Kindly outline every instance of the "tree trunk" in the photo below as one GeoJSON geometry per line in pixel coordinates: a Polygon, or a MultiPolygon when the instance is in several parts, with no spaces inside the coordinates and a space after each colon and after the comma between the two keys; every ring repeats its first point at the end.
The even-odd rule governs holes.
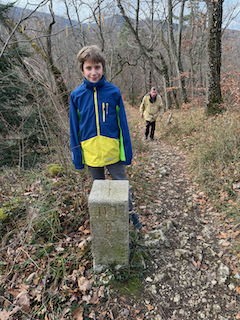
{"type": "Polygon", "coordinates": [[[47,30],[47,35],[46,39],[47,47],[47,56],[49,65],[55,81],[56,87],[59,93],[62,100],[64,106],[68,108],[69,102],[69,94],[67,89],[63,78],[61,73],[55,65],[54,65],[52,53],[52,46],[51,42],[52,28],[55,23],[55,17],[54,13],[52,9],[52,2],[51,0],[49,7],[52,19],[47,30]]]}
{"type": "Polygon", "coordinates": [[[181,7],[179,19],[178,32],[178,44],[177,46],[174,39],[173,30],[173,23],[172,0],[168,0],[168,28],[169,44],[171,52],[172,57],[175,65],[179,83],[179,89],[181,100],[184,103],[188,101],[186,92],[184,75],[183,77],[183,74],[182,76],[183,70],[181,59],[181,38],[182,34],[183,16],[185,1],[186,0],[181,0],[181,7]]]}
{"type": "Polygon", "coordinates": [[[206,110],[207,114],[214,114],[218,113],[222,111],[221,103],[223,102],[221,92],[220,78],[221,66],[221,47],[222,25],[222,8],[223,0],[219,0],[215,1],[207,0],[208,22],[208,32],[207,59],[208,59],[207,63],[206,96],[206,110]]]}

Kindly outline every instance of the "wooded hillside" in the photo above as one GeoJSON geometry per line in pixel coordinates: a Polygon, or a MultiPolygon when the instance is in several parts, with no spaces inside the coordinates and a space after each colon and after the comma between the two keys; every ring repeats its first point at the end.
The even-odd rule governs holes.
{"type": "MultiPolygon", "coordinates": [[[[214,17],[219,20],[218,30],[209,31],[210,25],[211,9],[197,1],[191,2],[182,1],[174,4],[170,0],[165,5],[155,2],[118,2],[93,1],[88,3],[64,0],[66,16],[62,18],[55,15],[52,1],[44,0],[33,10],[16,8],[12,5],[0,5],[1,41],[1,66],[0,81],[1,85],[0,128],[1,146],[0,165],[11,165],[30,168],[35,165],[40,155],[56,153],[63,164],[69,161],[68,105],[70,92],[82,82],[82,75],[77,66],[76,56],[83,45],[96,44],[103,50],[106,60],[106,79],[120,87],[123,97],[134,106],[139,106],[141,99],[153,84],[157,87],[163,98],[166,108],[205,107],[211,114],[222,110],[222,102],[232,107],[239,102],[239,60],[240,32],[221,28],[222,16],[214,17]],[[49,14],[40,11],[43,6],[49,9],[49,14]],[[210,43],[214,38],[217,43],[210,43]],[[90,12],[88,17],[85,12],[90,12]]],[[[233,18],[237,9],[233,7],[228,14],[223,14],[224,20],[233,18]]]]}

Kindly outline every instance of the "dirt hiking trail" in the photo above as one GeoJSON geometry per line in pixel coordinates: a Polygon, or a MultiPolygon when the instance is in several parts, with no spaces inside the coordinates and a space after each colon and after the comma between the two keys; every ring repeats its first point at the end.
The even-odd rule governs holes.
{"type": "MultiPolygon", "coordinates": [[[[147,271],[144,277],[144,288],[141,294],[141,302],[134,298],[129,300],[128,304],[130,308],[126,309],[126,301],[118,300],[119,306],[118,319],[149,319],[158,320],[215,319],[223,320],[230,319],[240,319],[240,296],[236,290],[236,283],[240,277],[238,273],[233,275],[228,264],[228,248],[223,244],[225,240],[218,237],[219,231],[213,220],[213,216],[219,214],[210,205],[205,195],[189,177],[187,173],[185,155],[176,148],[163,144],[156,133],[156,139],[153,141],[141,139],[149,146],[150,165],[155,172],[159,172],[157,182],[152,184],[152,188],[157,189],[157,198],[147,205],[140,207],[138,211],[144,232],[144,244],[148,251],[150,258],[146,266],[147,271]],[[131,314],[131,308],[141,310],[139,315],[131,314]]],[[[144,136],[144,124],[139,130],[139,134],[144,136]]],[[[136,111],[135,117],[139,117],[136,111]]]]}

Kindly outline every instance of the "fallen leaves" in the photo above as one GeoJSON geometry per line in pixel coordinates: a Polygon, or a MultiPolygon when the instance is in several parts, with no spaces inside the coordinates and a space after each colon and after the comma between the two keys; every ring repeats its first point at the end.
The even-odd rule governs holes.
{"type": "Polygon", "coordinates": [[[219,236],[218,234],[219,239],[226,239],[228,235],[227,233],[221,232],[220,232],[219,236]]]}
{"type": "Polygon", "coordinates": [[[240,231],[237,231],[233,232],[232,236],[234,237],[232,238],[236,238],[240,235],[240,231]]]}
{"type": "Polygon", "coordinates": [[[150,303],[148,306],[148,310],[150,311],[154,308],[153,307],[150,303]]]}
{"type": "Polygon", "coordinates": [[[27,291],[23,291],[19,293],[16,297],[15,301],[13,303],[18,306],[20,306],[23,311],[27,312],[31,309],[30,304],[30,300],[29,295],[27,291]]]}
{"type": "Polygon", "coordinates": [[[238,294],[240,294],[240,288],[237,284],[235,288],[235,289],[238,294]]]}
{"type": "Polygon", "coordinates": [[[78,279],[78,284],[79,290],[83,292],[85,295],[85,292],[91,289],[92,285],[92,283],[84,277],[82,277],[78,279]]]}
{"type": "Polygon", "coordinates": [[[192,257],[192,260],[191,260],[195,269],[195,270],[199,270],[201,265],[201,262],[199,261],[196,262],[192,257]]]}
{"type": "Polygon", "coordinates": [[[9,312],[3,309],[4,310],[0,310],[0,319],[3,320],[9,320],[10,315],[11,317],[11,312],[9,312]]]}
{"type": "Polygon", "coordinates": [[[82,306],[79,306],[81,307],[75,309],[73,315],[74,313],[74,318],[72,318],[78,320],[82,320],[84,319],[83,316],[83,310],[84,310],[82,306]]]}
{"type": "Polygon", "coordinates": [[[223,247],[227,247],[230,246],[230,242],[223,242],[222,245],[223,247]]]}

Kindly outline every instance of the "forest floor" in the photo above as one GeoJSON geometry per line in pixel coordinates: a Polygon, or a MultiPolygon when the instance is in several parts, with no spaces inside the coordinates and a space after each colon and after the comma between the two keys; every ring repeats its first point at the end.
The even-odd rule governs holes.
{"type": "Polygon", "coordinates": [[[143,226],[143,243],[148,249],[148,259],[144,276],[142,289],[134,296],[128,300],[126,310],[126,300],[117,297],[112,299],[112,309],[117,319],[152,319],[157,320],[164,319],[177,319],[181,320],[188,319],[240,319],[240,298],[237,283],[240,276],[233,265],[229,266],[230,259],[229,254],[229,243],[224,234],[218,227],[221,223],[221,216],[211,205],[203,192],[192,182],[187,173],[186,168],[185,156],[176,148],[166,145],[157,139],[153,142],[148,140],[144,143],[149,145],[150,166],[152,170],[148,167],[149,188],[154,196],[154,200],[139,208],[140,220],[143,226]],[[162,230],[160,239],[156,238],[162,230]],[[136,310],[140,311],[137,317],[136,310]],[[159,172],[157,178],[155,172],[159,172]]]}
{"type": "Polygon", "coordinates": [[[110,269],[101,274],[95,275],[92,268],[91,244],[87,198],[91,188],[91,179],[87,170],[79,171],[70,170],[65,174],[58,176],[48,176],[46,167],[36,171],[18,173],[13,170],[5,170],[0,177],[0,202],[2,213],[7,212],[12,217],[6,226],[1,226],[3,232],[0,255],[0,304],[0,320],[21,319],[67,320],[112,319],[160,320],[213,319],[240,319],[240,254],[232,255],[232,250],[240,236],[240,224],[233,225],[231,220],[213,205],[208,197],[192,179],[188,173],[187,157],[180,149],[164,143],[158,130],[154,141],[144,140],[144,121],[138,121],[139,115],[136,109],[128,114],[131,130],[133,145],[135,151],[132,165],[127,167],[127,174],[132,190],[134,206],[143,227],[139,233],[130,224],[130,269],[117,271],[110,269]]]}

